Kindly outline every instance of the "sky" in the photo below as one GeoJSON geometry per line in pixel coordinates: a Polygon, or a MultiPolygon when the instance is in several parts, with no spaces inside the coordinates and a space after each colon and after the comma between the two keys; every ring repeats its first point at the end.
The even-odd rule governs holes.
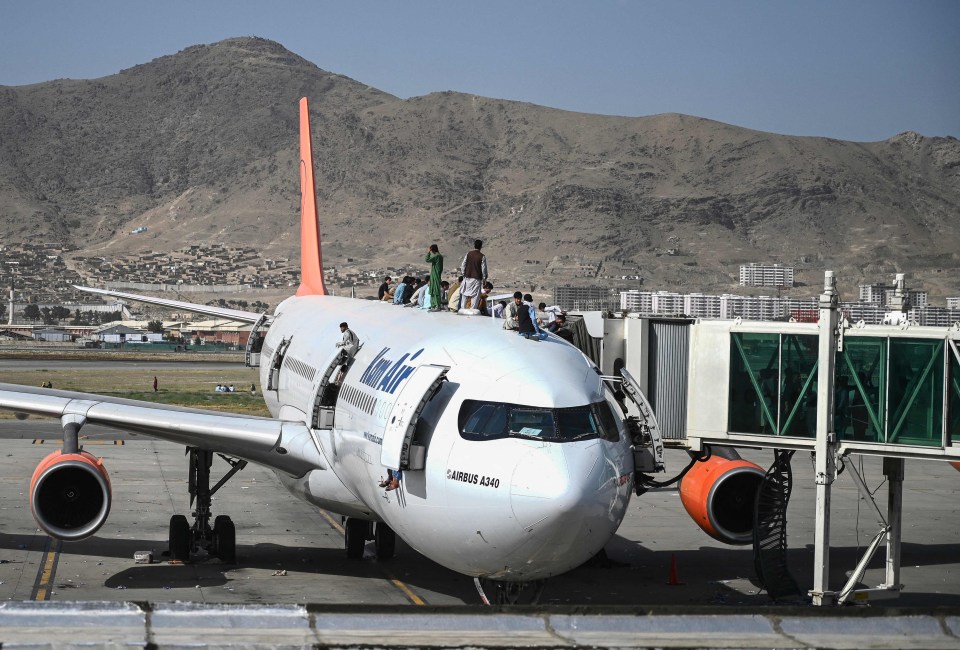
{"type": "Polygon", "coordinates": [[[63,78],[86,79],[102,77],[187,47],[239,36],[257,36],[273,40],[325,70],[341,74],[402,98],[449,90],[582,112],[627,116],[684,113],[768,132],[863,141],[884,140],[908,129],[929,136],[960,136],[960,1],[952,0],[509,0],[409,0],[403,1],[209,0],[0,0],[0,85],[17,86],[63,78]]]}

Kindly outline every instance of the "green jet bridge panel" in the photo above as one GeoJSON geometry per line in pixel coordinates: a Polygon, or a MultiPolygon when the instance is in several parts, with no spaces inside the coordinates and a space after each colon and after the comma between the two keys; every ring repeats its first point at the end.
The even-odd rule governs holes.
{"type": "MultiPolygon", "coordinates": [[[[888,456],[960,460],[960,328],[846,325],[838,342],[833,377],[834,412],[831,430],[836,433],[838,452],[888,456]]],[[[699,321],[691,328],[687,433],[688,443],[695,449],[710,443],[798,449],[813,449],[817,429],[819,324],[731,321],[699,321]]]]}

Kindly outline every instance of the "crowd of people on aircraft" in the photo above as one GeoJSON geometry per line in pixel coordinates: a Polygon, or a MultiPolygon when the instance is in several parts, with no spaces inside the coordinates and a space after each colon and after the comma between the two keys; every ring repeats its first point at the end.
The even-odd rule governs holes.
{"type": "Polygon", "coordinates": [[[429,246],[425,259],[431,266],[430,275],[418,278],[407,275],[395,283],[393,278],[385,275],[377,293],[378,300],[401,306],[418,308],[433,312],[448,311],[491,316],[504,320],[503,329],[516,331],[530,340],[542,340],[549,331],[572,343],[573,335],[559,306],[548,307],[543,301],[534,307],[532,295],[516,292],[512,301],[502,300],[492,305],[488,299],[494,287],[488,278],[487,257],[482,251],[483,241],[475,240],[473,249],[464,255],[457,270],[458,275],[453,284],[440,278],[443,271],[443,258],[436,243],[429,246]]]}
{"type": "MultiPolygon", "coordinates": [[[[406,275],[397,282],[385,275],[377,293],[378,300],[405,307],[415,307],[433,312],[448,311],[489,316],[503,320],[503,329],[514,331],[529,340],[544,340],[549,332],[573,343],[573,331],[567,326],[566,316],[559,306],[548,307],[544,302],[534,305],[532,295],[515,292],[511,301],[501,300],[491,305],[489,298],[494,287],[488,278],[487,258],[482,252],[483,241],[475,240],[473,249],[464,255],[457,270],[458,276],[453,284],[441,279],[443,268],[443,258],[436,243],[429,246],[424,261],[431,266],[430,275],[418,278],[406,275]]],[[[340,325],[343,339],[335,345],[342,349],[340,361],[344,366],[357,351],[358,339],[345,322],[340,325]]],[[[379,481],[379,487],[391,492],[399,488],[402,475],[401,470],[387,469],[387,477],[379,481]]],[[[336,383],[340,385],[343,369],[336,383]]]]}

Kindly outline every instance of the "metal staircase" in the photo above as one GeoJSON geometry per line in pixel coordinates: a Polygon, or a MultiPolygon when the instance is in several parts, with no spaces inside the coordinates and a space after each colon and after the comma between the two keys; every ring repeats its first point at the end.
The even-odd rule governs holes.
{"type": "Polygon", "coordinates": [[[792,472],[790,462],[795,450],[778,450],[773,463],[767,472],[757,492],[754,514],[753,543],[755,569],[760,583],[773,600],[801,596],[800,589],[788,569],[787,554],[786,514],[792,487],[792,472]]]}

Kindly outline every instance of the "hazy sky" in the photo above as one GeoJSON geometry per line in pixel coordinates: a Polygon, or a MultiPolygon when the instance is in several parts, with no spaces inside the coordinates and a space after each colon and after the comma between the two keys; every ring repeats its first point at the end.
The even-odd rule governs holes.
{"type": "Polygon", "coordinates": [[[267,0],[96,0],[0,0],[0,85],[21,85],[59,78],[98,78],[196,44],[249,35],[272,39],[324,69],[347,76],[403,98],[446,90],[528,102],[575,111],[632,116],[679,112],[776,133],[825,136],[858,141],[881,140],[910,129],[929,136],[960,135],[960,2],[953,0],[698,1],[520,0],[345,2],[267,0]]]}

